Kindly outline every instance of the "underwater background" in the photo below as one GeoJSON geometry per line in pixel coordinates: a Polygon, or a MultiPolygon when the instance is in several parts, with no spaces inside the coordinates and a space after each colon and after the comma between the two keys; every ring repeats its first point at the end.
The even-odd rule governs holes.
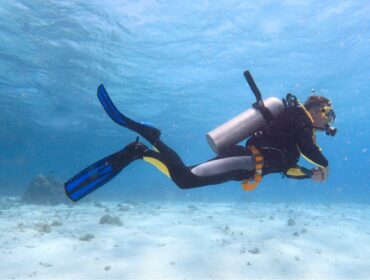
{"type": "Polygon", "coordinates": [[[282,98],[290,91],[302,101],[314,90],[331,99],[337,115],[336,125],[340,131],[334,138],[318,133],[317,141],[330,163],[330,177],[326,183],[317,184],[309,180],[299,181],[284,179],[278,174],[266,176],[257,190],[251,193],[245,193],[237,182],[189,190],[180,190],[169,180],[154,168],[142,162],[135,162],[94,196],[107,198],[130,197],[145,199],[243,200],[282,201],[352,201],[366,203],[370,202],[369,179],[369,153],[370,25],[369,21],[370,3],[366,1],[211,1],[143,1],[3,1],[0,8],[0,94],[1,100],[0,107],[0,193],[6,195],[16,195],[21,193],[32,178],[38,174],[52,174],[66,180],[91,163],[121,148],[136,138],[134,133],[113,123],[103,110],[96,96],[97,85],[103,83],[120,110],[134,119],[149,122],[162,130],[162,139],[177,151],[188,165],[200,163],[214,156],[205,139],[205,133],[250,107],[255,100],[242,74],[245,69],[250,70],[264,97],[276,96],[282,98]]]}
{"type": "MultiPolygon", "coordinates": [[[[216,1],[118,0],[107,1],[37,0],[4,0],[0,8],[0,278],[87,279],[98,278],[139,279],[265,279],[278,278],[335,279],[370,278],[370,205],[370,150],[370,1],[266,0],[251,1],[221,0],[216,1]],[[336,114],[337,135],[333,138],[317,132],[317,142],[329,162],[329,179],[323,183],[283,178],[279,173],[265,176],[254,192],[243,191],[239,181],[193,189],[183,190],[152,166],[142,161],[135,161],[110,182],[78,203],[51,205],[43,199],[43,186],[56,186],[65,200],[62,183],[92,163],[121,149],[136,138],[137,134],[114,123],[105,113],[96,96],[97,88],[102,82],[119,110],[134,119],[150,123],[162,130],[162,140],[177,151],[187,165],[195,165],[215,156],[205,138],[207,132],[249,108],[256,100],[242,75],[248,68],[265,98],[275,96],[283,99],[289,91],[303,101],[313,93],[331,98],[336,114]],[[36,204],[24,200],[25,191],[33,186],[40,186],[39,198],[36,204]]],[[[301,165],[311,168],[311,164],[302,160],[301,165]]]]}

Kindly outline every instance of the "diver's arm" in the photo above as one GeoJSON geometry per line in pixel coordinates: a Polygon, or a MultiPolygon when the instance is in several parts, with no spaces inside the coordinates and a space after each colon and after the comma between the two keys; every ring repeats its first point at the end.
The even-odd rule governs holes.
{"type": "Polygon", "coordinates": [[[324,168],[328,166],[328,162],[321,152],[321,150],[316,144],[314,138],[314,133],[312,127],[308,126],[302,129],[301,129],[297,136],[297,146],[301,154],[305,159],[314,164],[322,168],[324,168]]]}
{"type": "Polygon", "coordinates": [[[311,178],[312,174],[312,171],[306,168],[302,167],[298,165],[294,165],[296,166],[291,167],[286,171],[284,173],[285,176],[289,178],[296,179],[306,179],[311,178]]]}
{"type": "Polygon", "coordinates": [[[319,167],[311,170],[312,174],[311,178],[316,182],[322,182],[326,180],[328,176],[328,162],[321,152],[321,149],[316,145],[315,140],[314,133],[312,127],[305,127],[299,133],[297,138],[297,145],[300,152],[303,157],[310,162],[319,167]]]}

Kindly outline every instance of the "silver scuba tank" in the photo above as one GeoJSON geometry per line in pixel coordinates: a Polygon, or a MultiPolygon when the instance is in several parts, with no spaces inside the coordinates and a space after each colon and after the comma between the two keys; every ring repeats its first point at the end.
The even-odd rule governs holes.
{"type": "MultiPolygon", "coordinates": [[[[257,108],[252,107],[216,128],[207,133],[206,138],[213,151],[218,154],[225,150],[229,147],[236,144],[249,137],[254,133],[264,127],[268,124],[261,111],[257,108]]],[[[274,119],[280,116],[284,112],[285,108],[283,101],[280,99],[275,97],[271,97],[263,100],[264,105],[271,113],[274,119]]]]}

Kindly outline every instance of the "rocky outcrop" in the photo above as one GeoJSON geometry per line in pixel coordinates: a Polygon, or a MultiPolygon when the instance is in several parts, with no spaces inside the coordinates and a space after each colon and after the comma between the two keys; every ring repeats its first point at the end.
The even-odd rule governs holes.
{"type": "Polygon", "coordinates": [[[21,198],[22,202],[24,203],[42,205],[55,205],[63,203],[69,203],[69,201],[65,194],[64,189],[63,182],[55,176],[38,175],[34,178],[31,181],[25,192],[23,194],[21,198]]]}

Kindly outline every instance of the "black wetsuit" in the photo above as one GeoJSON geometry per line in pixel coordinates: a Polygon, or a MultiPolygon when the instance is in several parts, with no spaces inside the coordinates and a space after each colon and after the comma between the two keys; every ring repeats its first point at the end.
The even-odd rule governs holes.
{"type": "MultiPolygon", "coordinates": [[[[323,155],[320,148],[316,145],[315,136],[315,131],[311,117],[307,111],[301,106],[287,108],[284,113],[275,121],[273,125],[258,132],[247,141],[247,146],[254,146],[258,148],[264,157],[264,161],[263,174],[282,172],[289,176],[289,170],[292,168],[302,168],[297,165],[300,155],[304,156],[306,159],[319,166],[324,167],[328,166],[328,161],[323,155]]],[[[299,178],[306,178],[309,176],[299,176],[299,178]]]]}
{"type": "Polygon", "coordinates": [[[84,169],[67,181],[64,185],[67,196],[73,201],[77,201],[99,188],[114,178],[124,168],[138,159],[142,159],[152,164],[168,176],[181,188],[186,189],[223,183],[229,181],[242,181],[243,189],[248,190],[254,189],[260,181],[262,176],[272,173],[282,173],[291,178],[311,178],[310,171],[297,165],[300,155],[319,166],[325,167],[329,164],[315,143],[315,132],[311,115],[305,110],[304,106],[289,101],[287,96],[287,108],[278,119],[274,120],[272,124],[259,131],[247,140],[246,146],[235,145],[208,161],[192,166],[186,166],[176,152],[160,140],[160,130],[147,124],[130,119],[119,111],[114,105],[103,85],[98,87],[98,97],[104,109],[114,122],[137,133],[149,141],[155,147],[151,149],[137,140],[127,145],[121,150],[103,158],[84,169]]]}
{"type": "MultiPolygon", "coordinates": [[[[253,146],[259,149],[264,159],[264,163],[262,171],[262,175],[273,173],[283,173],[288,177],[301,179],[310,177],[304,172],[305,168],[299,167],[297,164],[301,153],[307,159],[319,166],[326,167],[328,162],[322,154],[319,147],[315,144],[315,133],[311,116],[303,107],[299,106],[287,109],[273,124],[258,132],[247,140],[246,147],[236,145],[232,147],[227,151],[206,162],[206,164],[212,164],[217,160],[222,160],[216,162],[221,163],[226,160],[241,159],[253,160],[253,156],[248,146],[253,146]]],[[[158,150],[145,149],[142,158],[153,164],[166,174],[176,183],[178,187],[186,189],[208,185],[219,184],[228,181],[241,181],[253,177],[255,173],[255,169],[245,169],[241,168],[233,170],[219,170],[217,174],[201,176],[194,174],[193,170],[200,165],[186,166],[174,150],[158,139],[153,145],[158,150]]]]}

